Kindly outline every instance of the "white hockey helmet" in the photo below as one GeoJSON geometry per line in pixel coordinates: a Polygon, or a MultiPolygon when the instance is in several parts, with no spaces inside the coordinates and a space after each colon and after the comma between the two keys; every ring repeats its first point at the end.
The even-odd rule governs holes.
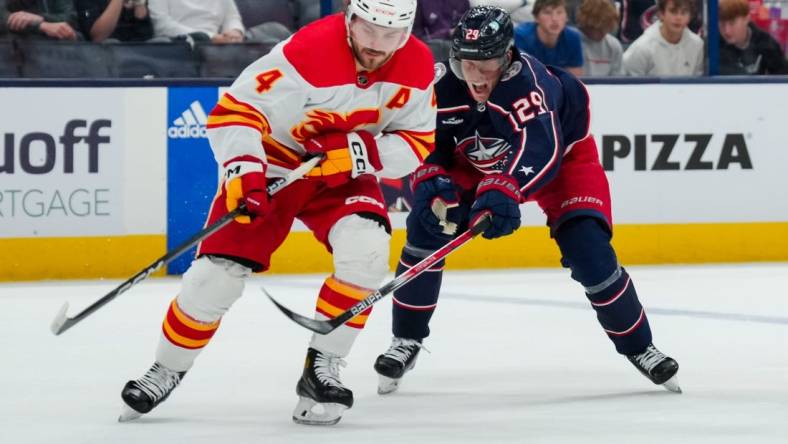
{"type": "Polygon", "coordinates": [[[346,22],[349,26],[351,18],[355,15],[371,23],[385,27],[396,28],[406,28],[409,35],[414,22],[417,6],[417,0],[350,0],[346,14],[346,22]]]}

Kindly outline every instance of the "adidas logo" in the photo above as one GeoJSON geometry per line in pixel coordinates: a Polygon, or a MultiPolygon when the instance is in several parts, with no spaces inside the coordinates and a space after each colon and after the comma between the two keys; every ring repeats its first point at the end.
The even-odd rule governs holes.
{"type": "Polygon", "coordinates": [[[205,112],[199,101],[193,101],[188,109],[184,110],[180,117],[176,118],[168,129],[168,138],[205,138],[207,135],[206,125],[208,120],[205,112]]]}

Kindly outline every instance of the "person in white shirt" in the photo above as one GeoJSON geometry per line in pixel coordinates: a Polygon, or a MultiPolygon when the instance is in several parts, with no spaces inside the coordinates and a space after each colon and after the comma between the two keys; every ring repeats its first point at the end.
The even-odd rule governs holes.
{"type": "Polygon", "coordinates": [[[493,6],[498,7],[505,10],[510,13],[515,10],[525,5],[523,0],[469,0],[471,7],[482,6],[493,6]]]}
{"type": "Polygon", "coordinates": [[[704,44],[702,39],[687,28],[692,17],[694,2],[690,0],[658,0],[657,4],[659,20],[646,29],[643,34],[623,53],[623,63],[626,74],[632,76],[699,76],[703,74],[704,68],[703,50],[704,44]]]}
{"type": "Polygon", "coordinates": [[[617,26],[619,14],[613,3],[609,0],[583,0],[576,12],[577,25],[581,35],[584,63],[582,67],[582,76],[612,76],[623,75],[622,64],[622,58],[623,50],[620,42],[611,33],[617,26]]]}
{"type": "Polygon", "coordinates": [[[195,41],[209,41],[215,44],[240,43],[246,40],[265,40],[264,36],[271,37],[274,41],[284,40],[291,32],[283,25],[272,22],[264,23],[246,31],[237,6],[234,0],[149,0],[149,8],[154,30],[154,37],[176,38],[186,36],[195,41]]]}

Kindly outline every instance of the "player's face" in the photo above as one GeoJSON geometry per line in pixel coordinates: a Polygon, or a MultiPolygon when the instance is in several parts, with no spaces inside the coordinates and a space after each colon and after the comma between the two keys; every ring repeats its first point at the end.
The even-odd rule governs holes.
{"type": "Polygon", "coordinates": [[[719,20],[719,27],[720,33],[724,39],[729,44],[741,46],[745,44],[748,38],[748,32],[749,16],[740,16],[730,20],[719,20]]]}
{"type": "Polygon", "coordinates": [[[557,36],[562,32],[566,25],[567,21],[567,14],[565,6],[547,6],[540,10],[536,17],[537,26],[542,29],[543,32],[551,36],[557,36]]]}
{"type": "Polygon", "coordinates": [[[358,62],[364,69],[372,71],[383,65],[393,54],[398,48],[407,36],[407,28],[390,28],[377,25],[368,22],[358,17],[354,17],[350,24],[350,30],[351,44],[355,57],[358,62]]]}
{"type": "Polygon", "coordinates": [[[486,102],[501,76],[503,70],[503,66],[500,59],[491,59],[489,60],[461,60],[461,67],[462,73],[473,99],[478,102],[486,102]]]}
{"type": "Polygon", "coordinates": [[[668,1],[664,12],[659,12],[658,15],[664,26],[670,35],[676,36],[681,34],[688,25],[691,19],[691,12],[688,8],[676,6],[672,1],[668,1]]]}

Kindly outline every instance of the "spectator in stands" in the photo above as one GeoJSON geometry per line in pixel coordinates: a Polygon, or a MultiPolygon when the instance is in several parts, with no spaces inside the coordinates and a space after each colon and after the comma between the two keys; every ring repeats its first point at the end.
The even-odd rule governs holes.
{"type": "Polygon", "coordinates": [[[418,0],[417,6],[417,10],[412,31],[414,35],[423,40],[449,40],[452,31],[463,14],[470,9],[469,0],[418,0]]]}
{"type": "Polygon", "coordinates": [[[556,66],[564,69],[578,76],[582,74],[582,67],[584,63],[580,32],[571,27],[567,26],[567,13],[565,0],[536,0],[533,7],[533,12],[536,22],[522,23],[515,28],[515,44],[518,49],[532,55],[545,64],[556,66]]]}
{"type": "Polygon", "coordinates": [[[18,36],[33,37],[37,36],[59,40],[76,40],[81,38],[80,34],[76,32],[76,18],[74,12],[72,0],[6,0],[6,6],[8,14],[4,21],[9,31],[18,36]]]}
{"type": "Polygon", "coordinates": [[[145,41],[153,38],[153,29],[147,6],[147,0],[74,0],[81,32],[92,41],[96,42],[113,41],[145,41]]]}
{"type": "Polygon", "coordinates": [[[623,63],[625,74],[633,76],[698,76],[703,74],[703,52],[704,44],[702,39],[687,28],[693,13],[694,4],[693,0],[657,0],[659,20],[647,28],[641,36],[624,52],[623,63]]]}
{"type": "Polygon", "coordinates": [[[275,22],[264,23],[245,31],[238,8],[233,0],[149,0],[149,7],[154,29],[154,36],[159,37],[180,38],[187,37],[195,41],[209,41],[215,44],[240,43],[246,41],[258,41],[267,43],[279,41],[288,37],[292,33],[284,26],[275,22]]]}
{"type": "Polygon", "coordinates": [[[610,76],[623,75],[622,64],[622,58],[623,50],[620,42],[611,33],[617,26],[619,13],[613,3],[609,0],[583,0],[576,13],[578,27],[581,33],[584,60],[583,69],[583,76],[610,76]]]}
{"type": "MultiPolygon", "coordinates": [[[[618,9],[621,13],[617,36],[622,44],[626,47],[639,37],[641,36],[645,29],[658,20],[657,13],[657,2],[654,0],[614,0],[618,9]]],[[[698,33],[702,32],[703,25],[702,14],[696,13],[689,23],[689,29],[693,32],[698,33]]],[[[695,7],[694,11],[703,11],[704,4],[704,0],[693,0],[695,7]]]]}
{"type": "Polygon", "coordinates": [[[773,37],[750,22],[750,12],[747,0],[719,0],[720,55],[720,61],[719,70],[722,75],[788,74],[788,63],[785,58],[779,44],[773,37]]]}
{"type": "Polygon", "coordinates": [[[6,0],[0,0],[0,40],[8,37],[9,29],[8,31],[7,21],[9,13],[7,7],[6,0]]]}

